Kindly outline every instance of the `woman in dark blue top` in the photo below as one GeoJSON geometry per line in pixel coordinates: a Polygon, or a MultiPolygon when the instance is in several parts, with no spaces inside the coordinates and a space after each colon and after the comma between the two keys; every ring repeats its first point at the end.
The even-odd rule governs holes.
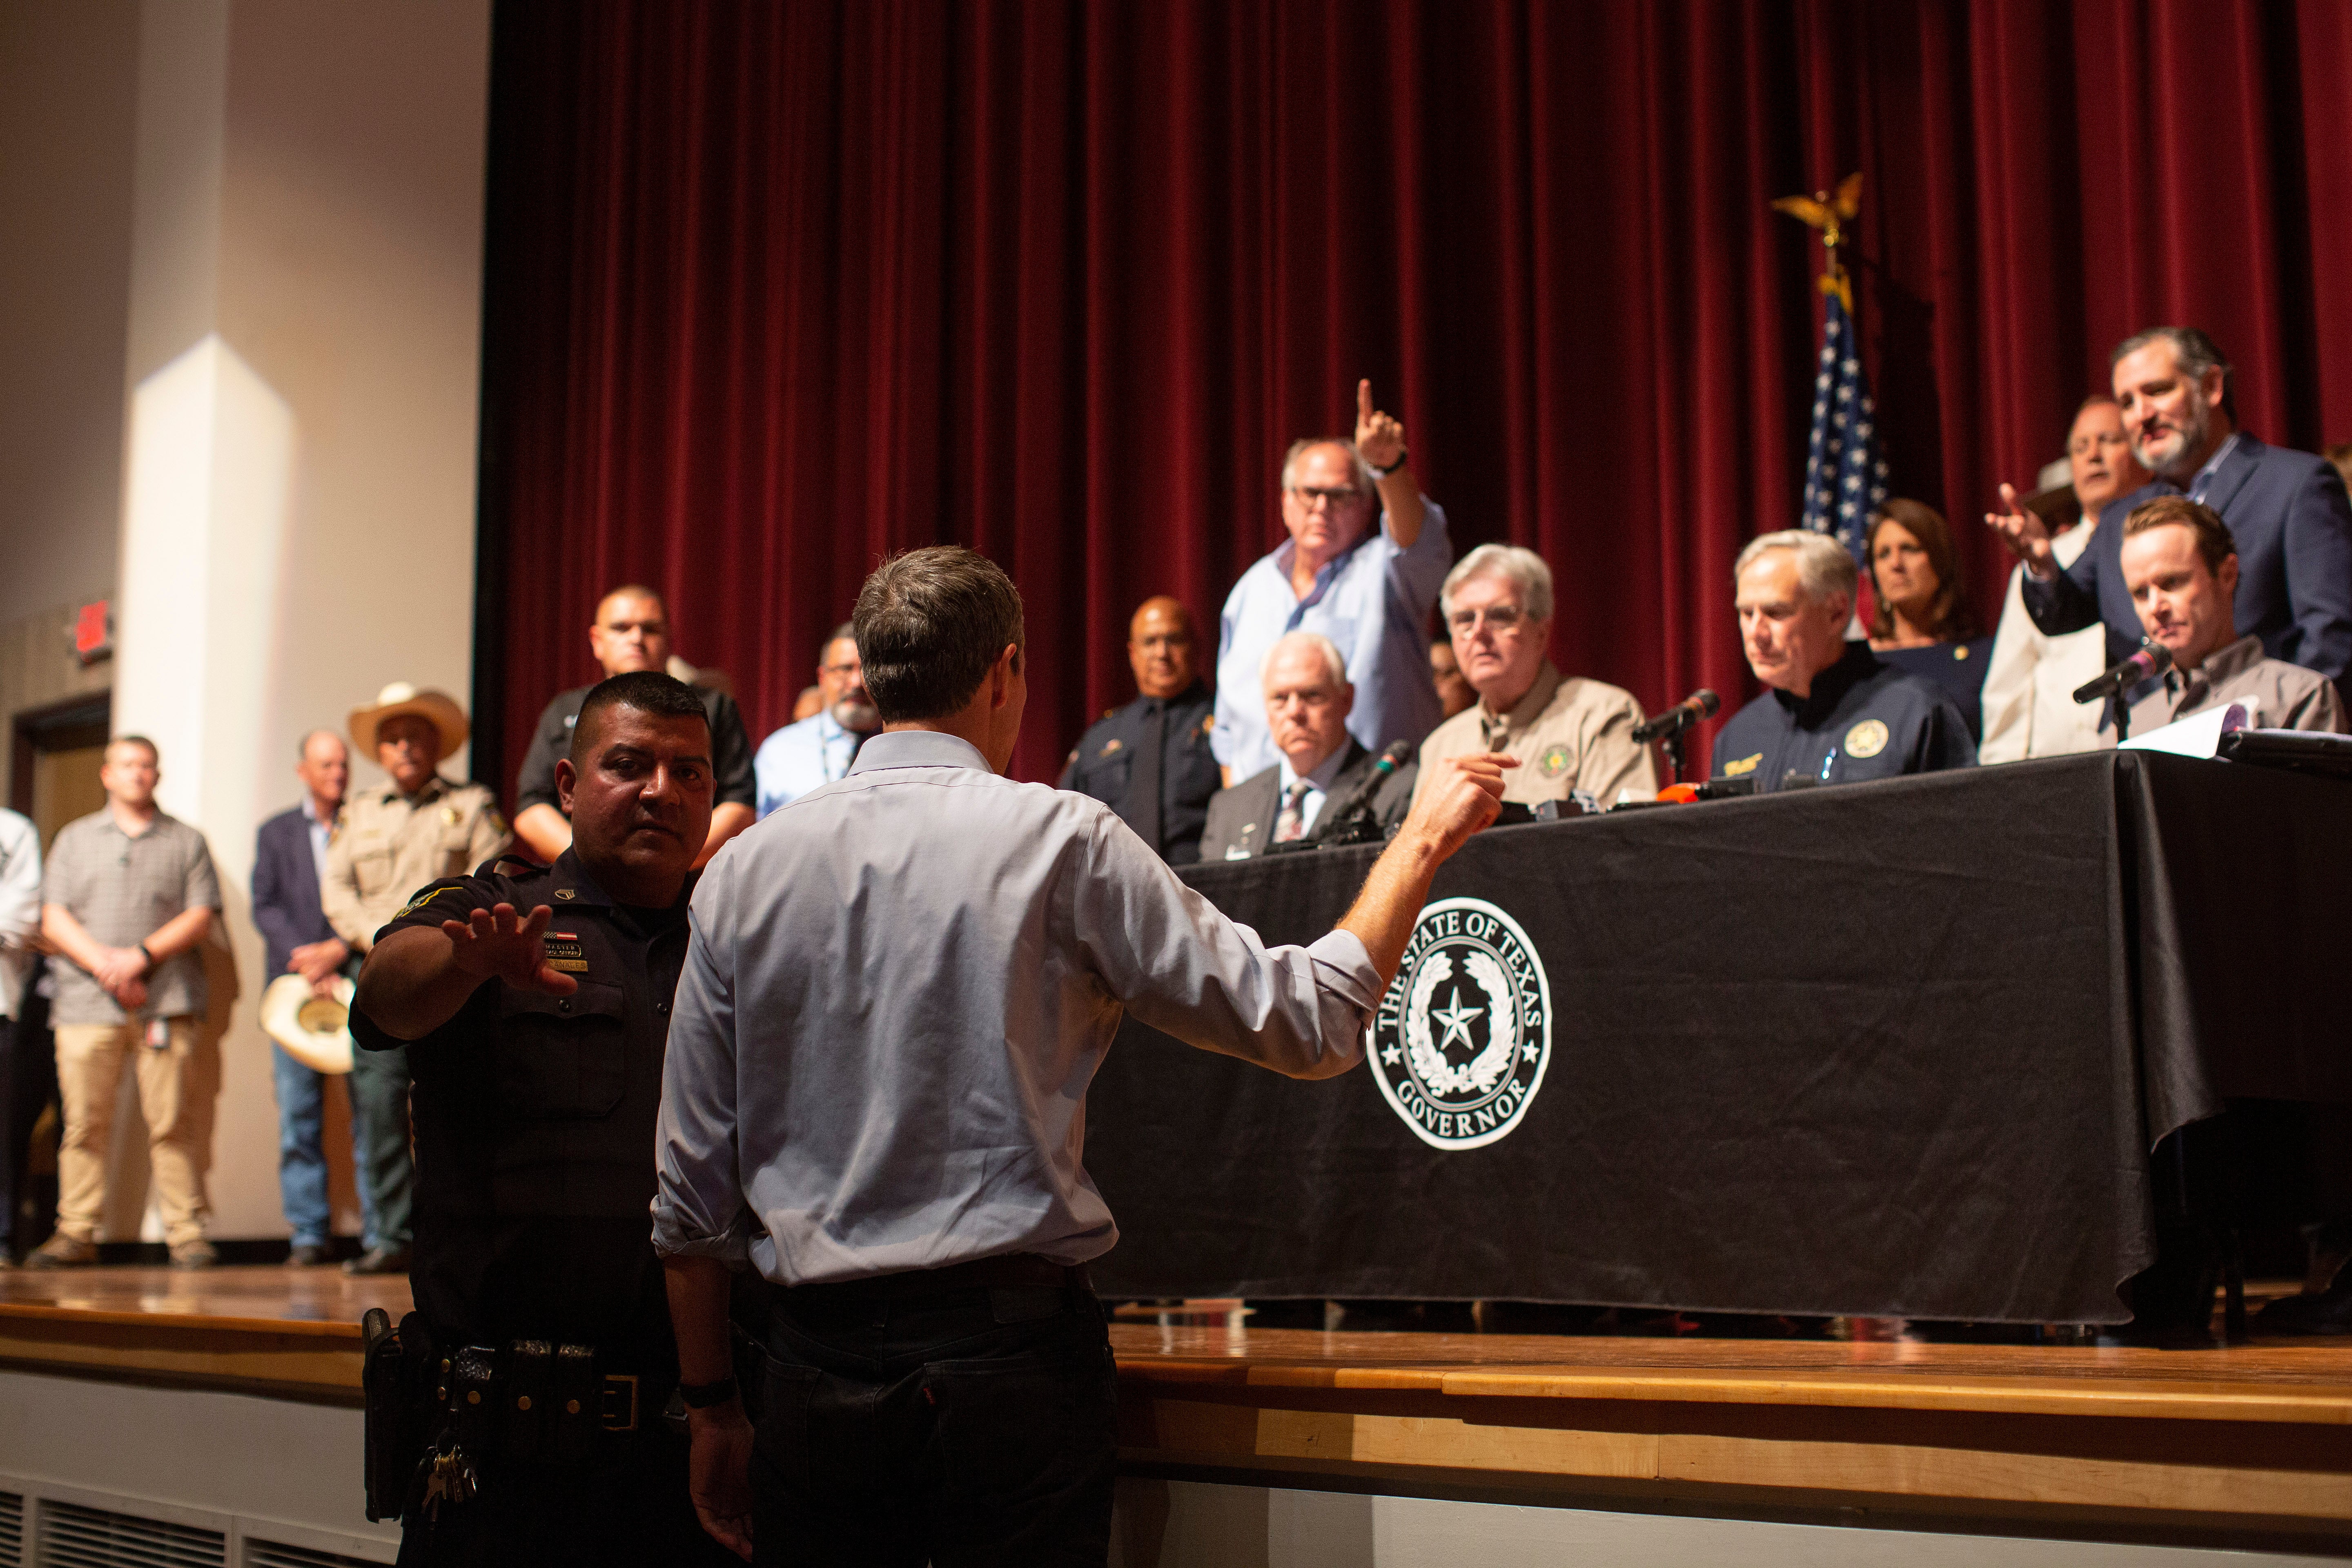
{"type": "Polygon", "coordinates": [[[1928,680],[1950,697],[1965,719],[1972,742],[1981,735],[1980,692],[1993,638],[1980,633],[1967,598],[1948,527],[1939,512],[1916,500],[1895,499],[1882,503],[1872,520],[1866,550],[1875,601],[1869,630],[1870,647],[1882,661],[1928,680]]]}

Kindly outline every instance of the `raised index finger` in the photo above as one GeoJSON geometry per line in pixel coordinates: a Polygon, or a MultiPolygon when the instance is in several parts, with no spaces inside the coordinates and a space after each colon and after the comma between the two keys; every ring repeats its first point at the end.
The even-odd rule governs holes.
{"type": "Polygon", "coordinates": [[[1369,422],[1374,412],[1370,378],[1360,379],[1358,390],[1358,421],[1360,425],[1369,422]]]}

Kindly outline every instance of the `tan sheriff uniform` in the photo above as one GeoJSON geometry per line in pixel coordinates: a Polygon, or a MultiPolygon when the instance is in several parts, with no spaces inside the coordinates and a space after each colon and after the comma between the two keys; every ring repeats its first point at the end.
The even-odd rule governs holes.
{"type": "Polygon", "coordinates": [[[1520,766],[1505,772],[1503,800],[1530,805],[1566,798],[1572,789],[1583,791],[1603,808],[1615,804],[1622,790],[1632,790],[1641,799],[1654,798],[1658,786],[1650,750],[1629,738],[1644,716],[1639,703],[1622,689],[1583,678],[1565,678],[1548,658],[1530,689],[1507,714],[1496,718],[1482,700],[1438,726],[1421,744],[1415,804],[1439,761],[1495,751],[1518,759],[1520,766]]]}
{"type": "Polygon", "coordinates": [[[488,788],[478,784],[456,784],[437,776],[413,800],[389,783],[351,797],[343,806],[329,847],[321,887],[323,911],[339,936],[360,953],[370,950],[376,931],[400,910],[414,891],[443,878],[468,875],[508,847],[511,838],[488,788]]]}

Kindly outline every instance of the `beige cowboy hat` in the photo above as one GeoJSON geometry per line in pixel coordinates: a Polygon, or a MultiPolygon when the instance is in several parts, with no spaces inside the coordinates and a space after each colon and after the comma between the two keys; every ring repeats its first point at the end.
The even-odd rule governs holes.
{"type": "Polygon", "coordinates": [[[353,1042],[348,1027],[349,1009],[355,991],[352,980],[339,976],[333,981],[333,998],[316,997],[308,981],[297,973],[278,976],[263,992],[259,1018],[266,1033],[297,1060],[316,1071],[331,1074],[349,1073],[352,1068],[353,1042]]]}
{"type": "Polygon", "coordinates": [[[348,725],[352,739],[363,755],[372,758],[375,755],[377,731],[383,721],[404,714],[416,714],[433,722],[440,737],[440,752],[435,762],[444,760],[466,742],[469,728],[463,710],[446,693],[397,680],[382,689],[374,704],[352,710],[348,725]]]}

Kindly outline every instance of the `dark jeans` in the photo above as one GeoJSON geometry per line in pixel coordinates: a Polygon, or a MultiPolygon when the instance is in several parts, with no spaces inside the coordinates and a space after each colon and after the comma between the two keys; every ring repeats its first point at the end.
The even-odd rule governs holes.
{"type": "MultiPolygon", "coordinates": [[[[280,1124],[279,1163],[282,1207],[294,1245],[325,1246],[331,1239],[330,1170],[324,1147],[325,1076],[293,1058],[273,1041],[270,1048],[280,1124]]],[[[373,1222],[373,1194],[365,1180],[357,1180],[364,1235],[372,1238],[378,1229],[373,1222]]],[[[355,1179],[365,1171],[366,1132],[354,1112],[352,1130],[355,1179]]]]}
{"type": "Polygon", "coordinates": [[[574,1468],[503,1464],[494,1458],[482,1461],[479,1495],[463,1506],[445,1507],[437,1524],[413,1511],[404,1518],[399,1568],[520,1568],[537,1563],[575,1568],[625,1568],[676,1564],[726,1568],[740,1562],[702,1531],[687,1490],[687,1442],[667,1430],[656,1425],[612,1440],[611,1449],[596,1463],[574,1468]]]}
{"type": "Polygon", "coordinates": [[[1102,1565],[1108,1557],[1116,1457],[1116,1379],[1102,1310],[1089,1291],[1041,1286],[969,1290],[875,1308],[810,1307],[774,1292],[751,1472],[757,1564],[963,1568],[999,1564],[1102,1565]]]}
{"type": "Polygon", "coordinates": [[[414,1173],[409,1137],[409,1074],[405,1048],[384,1050],[357,1048],[348,1083],[360,1167],[357,1173],[367,1226],[364,1246],[396,1250],[407,1249],[413,1242],[414,1173]]]}

